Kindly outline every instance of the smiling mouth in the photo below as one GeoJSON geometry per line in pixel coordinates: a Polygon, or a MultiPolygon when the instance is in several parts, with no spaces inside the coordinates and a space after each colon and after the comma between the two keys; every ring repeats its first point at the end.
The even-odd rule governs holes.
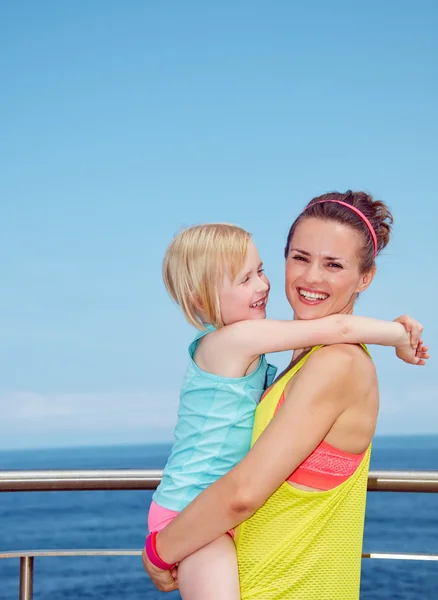
{"type": "Polygon", "coordinates": [[[267,301],[267,297],[264,298],[250,305],[250,308],[254,308],[259,309],[266,307],[267,301]]]}
{"type": "Polygon", "coordinates": [[[330,294],[328,294],[321,292],[306,290],[302,288],[297,288],[300,297],[308,302],[317,303],[321,302],[328,298],[330,294]]]}

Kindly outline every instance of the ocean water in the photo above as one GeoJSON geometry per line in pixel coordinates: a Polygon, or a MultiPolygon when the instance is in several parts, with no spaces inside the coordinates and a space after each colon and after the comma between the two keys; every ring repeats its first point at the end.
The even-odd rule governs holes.
{"type": "MultiPolygon", "coordinates": [[[[147,511],[153,492],[142,491],[94,492],[64,492],[0,493],[0,550],[86,548],[141,548],[145,537],[147,511]]],[[[177,600],[179,593],[162,595],[154,589],[144,572],[139,557],[75,558],[35,558],[34,575],[34,600],[41,600],[157,600],[162,597],[177,600]]],[[[411,552],[438,553],[438,494],[386,493],[368,493],[364,543],[364,552],[411,552]]],[[[0,469],[89,468],[159,468],[163,466],[169,451],[169,446],[149,446],[90,448],[0,452],[0,469]]],[[[401,599],[409,600],[438,598],[438,563],[364,559],[362,570],[361,600],[401,599]]],[[[438,436],[375,438],[372,459],[372,469],[407,469],[438,470],[438,436]]],[[[0,600],[14,600],[18,599],[19,560],[0,560],[0,600]]]]}

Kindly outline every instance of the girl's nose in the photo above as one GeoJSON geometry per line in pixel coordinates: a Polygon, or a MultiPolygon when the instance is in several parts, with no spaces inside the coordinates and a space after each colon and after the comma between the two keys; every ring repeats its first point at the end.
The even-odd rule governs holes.
{"type": "Polygon", "coordinates": [[[263,275],[259,277],[258,290],[260,292],[266,292],[270,287],[269,281],[265,275],[263,273],[263,275]]]}

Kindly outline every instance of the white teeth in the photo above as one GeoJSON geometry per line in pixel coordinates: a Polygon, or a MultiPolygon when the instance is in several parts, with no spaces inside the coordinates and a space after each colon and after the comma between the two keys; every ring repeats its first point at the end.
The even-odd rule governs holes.
{"type": "Polygon", "coordinates": [[[302,296],[308,299],[314,300],[318,299],[319,300],[323,300],[327,298],[329,296],[326,294],[310,292],[300,289],[299,292],[302,296]]]}
{"type": "Polygon", "coordinates": [[[251,305],[251,307],[262,307],[260,306],[264,305],[265,301],[263,300],[260,301],[251,305]]]}

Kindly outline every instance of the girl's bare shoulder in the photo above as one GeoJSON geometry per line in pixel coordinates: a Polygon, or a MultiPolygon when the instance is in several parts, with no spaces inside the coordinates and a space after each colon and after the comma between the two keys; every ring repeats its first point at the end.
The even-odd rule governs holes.
{"type": "Polygon", "coordinates": [[[227,330],[230,326],[226,326],[208,334],[199,340],[194,359],[197,365],[203,370],[212,374],[225,377],[241,377],[245,375],[248,367],[248,360],[240,355],[235,349],[232,342],[232,338],[227,330]]]}

